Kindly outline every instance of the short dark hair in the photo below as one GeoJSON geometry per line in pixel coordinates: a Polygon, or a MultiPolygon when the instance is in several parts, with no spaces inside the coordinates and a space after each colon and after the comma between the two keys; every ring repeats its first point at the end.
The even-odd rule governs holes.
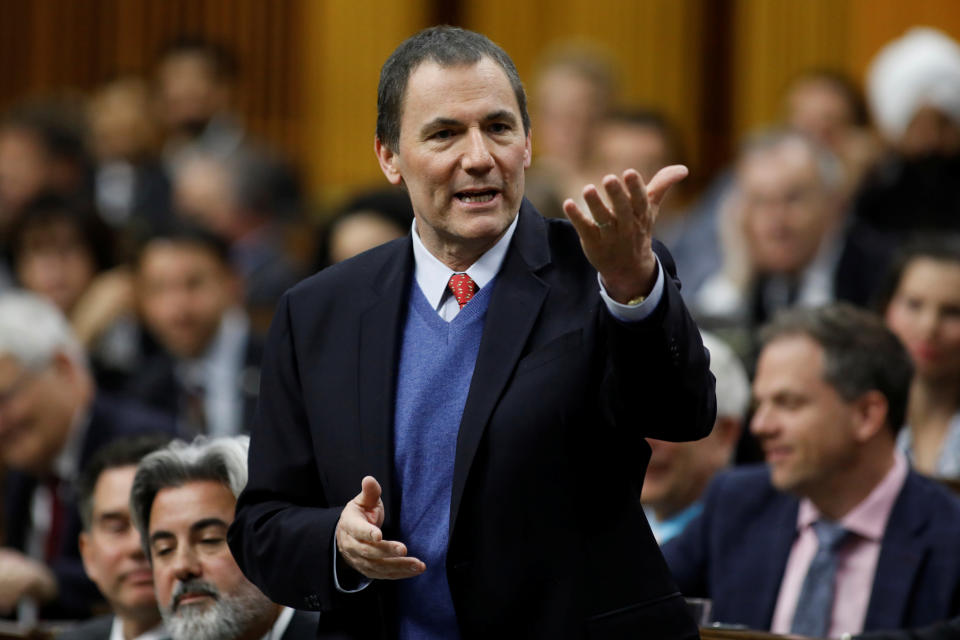
{"type": "Polygon", "coordinates": [[[686,163],[684,148],[679,130],[675,124],[664,113],[657,110],[643,107],[634,107],[615,110],[606,117],[606,122],[655,130],[665,142],[668,164],[682,164],[686,163]]]}
{"type": "Polygon", "coordinates": [[[8,243],[12,266],[16,270],[18,260],[25,249],[25,237],[31,231],[57,223],[65,223],[73,229],[93,260],[97,271],[107,270],[116,264],[116,239],[113,231],[85,200],[66,196],[52,191],[47,191],[39,194],[27,202],[16,218],[9,232],[8,243]]]}
{"type": "Polygon", "coordinates": [[[882,282],[877,295],[875,307],[879,313],[884,314],[897,290],[908,267],[915,261],[919,259],[929,259],[935,261],[960,265],[960,234],[954,233],[928,233],[915,235],[904,244],[897,252],[882,282]]]}
{"type": "Polygon", "coordinates": [[[170,436],[162,434],[151,434],[149,435],[131,436],[118,439],[104,446],[97,451],[81,471],[76,483],[79,508],[83,529],[88,532],[92,526],[93,508],[93,495],[100,477],[106,471],[117,468],[137,465],[145,456],[169,443],[170,436]]]}
{"type": "Polygon", "coordinates": [[[837,303],[815,308],[790,308],[778,314],[772,322],[761,330],[761,342],[763,347],[780,338],[798,335],[806,336],[818,343],[824,352],[823,379],[849,403],[870,391],[878,391],[886,398],[888,405],[886,423],[893,433],[898,432],[905,420],[910,385],[914,369],[908,353],[900,341],[878,316],[845,303],[837,303]]]}
{"type": "Polygon", "coordinates": [[[145,253],[158,243],[167,243],[182,246],[188,246],[198,248],[211,254],[219,262],[228,269],[233,270],[230,254],[230,246],[226,239],[203,226],[189,222],[177,220],[157,227],[139,239],[136,246],[134,265],[138,271],[142,265],[142,260],[145,253]]]}
{"type": "Polygon", "coordinates": [[[519,108],[525,135],[531,130],[525,91],[514,63],[505,51],[484,35],[456,27],[445,25],[425,29],[401,43],[382,66],[378,90],[376,137],[393,152],[398,150],[405,92],[410,75],[424,61],[430,60],[444,67],[475,64],[485,57],[492,59],[503,69],[513,89],[519,108]]]}

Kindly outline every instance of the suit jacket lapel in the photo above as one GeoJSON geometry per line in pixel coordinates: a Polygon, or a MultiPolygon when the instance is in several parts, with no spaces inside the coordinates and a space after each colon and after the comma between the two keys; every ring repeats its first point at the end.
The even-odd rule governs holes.
{"type": "Polygon", "coordinates": [[[910,600],[910,594],[914,587],[917,574],[929,550],[921,541],[919,535],[931,515],[924,506],[927,502],[918,490],[914,475],[910,472],[890,515],[881,545],[873,586],[864,625],[865,629],[900,628],[904,622],[904,612],[910,600]]]}
{"type": "Polygon", "coordinates": [[[361,436],[362,457],[368,470],[380,483],[386,512],[384,528],[397,520],[399,505],[395,491],[393,473],[393,428],[397,362],[399,355],[400,335],[413,269],[412,241],[407,239],[397,243],[397,254],[386,260],[369,291],[370,305],[360,317],[359,343],[358,394],[357,398],[361,436]]]}
{"type": "Polygon", "coordinates": [[[549,262],[549,249],[544,221],[525,199],[519,214],[520,218],[510,247],[494,283],[494,288],[487,312],[479,351],[460,426],[456,449],[450,515],[450,537],[453,537],[456,520],[470,468],[488,420],[520,357],[548,291],[548,286],[534,272],[549,262]]]}

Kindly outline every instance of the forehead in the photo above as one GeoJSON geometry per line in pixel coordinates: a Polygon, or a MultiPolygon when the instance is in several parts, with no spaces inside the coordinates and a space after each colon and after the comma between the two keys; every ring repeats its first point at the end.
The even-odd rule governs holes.
{"type": "Polygon", "coordinates": [[[960,263],[926,257],[919,257],[910,261],[903,273],[901,280],[901,286],[915,288],[924,288],[948,297],[960,297],[960,287],[955,285],[960,279],[960,263]]]}
{"type": "Polygon", "coordinates": [[[17,359],[9,355],[0,355],[0,391],[2,391],[16,380],[23,373],[24,368],[17,359]]]}
{"type": "Polygon", "coordinates": [[[821,346],[810,337],[803,335],[787,335],[773,340],[764,347],[759,358],[753,386],[756,395],[792,390],[807,390],[827,386],[823,379],[824,367],[824,352],[821,346]]]}
{"type": "Polygon", "coordinates": [[[167,273],[179,273],[200,270],[219,270],[222,266],[220,260],[214,255],[213,251],[199,244],[187,242],[160,240],[152,243],[144,249],[140,262],[140,270],[143,275],[160,276],[167,273]]]}
{"type": "Polygon", "coordinates": [[[812,150],[802,142],[790,140],[765,148],[749,151],[741,161],[738,174],[743,187],[748,190],[792,185],[798,183],[819,183],[817,168],[812,150]]]}
{"type": "Polygon", "coordinates": [[[220,482],[203,480],[189,482],[177,487],[167,487],[158,492],[151,507],[149,526],[150,533],[159,530],[177,532],[184,532],[201,520],[216,518],[228,523],[233,521],[236,501],[230,489],[220,482]]]}
{"type": "Polygon", "coordinates": [[[125,465],[125,466],[109,468],[100,473],[93,494],[93,512],[112,511],[128,511],[129,497],[136,470],[136,465],[125,465]]]}
{"type": "Polygon", "coordinates": [[[500,110],[510,110],[520,121],[519,106],[506,72],[491,58],[483,57],[477,63],[447,66],[443,66],[432,60],[425,60],[411,71],[404,94],[402,124],[415,126],[437,118],[472,119],[485,116],[489,112],[500,110]]]}

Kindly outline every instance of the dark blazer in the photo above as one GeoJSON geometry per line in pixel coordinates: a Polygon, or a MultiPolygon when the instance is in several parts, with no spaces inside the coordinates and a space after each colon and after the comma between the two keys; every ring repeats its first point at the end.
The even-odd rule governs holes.
{"type": "Polygon", "coordinates": [[[884,632],[869,633],[856,636],[857,640],[958,640],[960,636],[960,616],[947,621],[919,629],[911,630],[896,630],[884,632]]]}
{"type": "MultiPolygon", "coordinates": [[[[790,550],[795,539],[799,499],[773,488],[766,466],[737,469],[718,476],[707,491],[703,513],[688,525],[682,534],[664,545],[664,554],[684,595],[692,597],[707,597],[713,599],[713,618],[719,622],[743,624],[755,629],[769,629],[790,550]]],[[[884,535],[863,631],[922,626],[960,614],[960,502],[940,485],[911,471],[896,501],[884,535]]]]}
{"type": "MultiPolygon", "coordinates": [[[[183,405],[184,392],[175,372],[177,360],[157,345],[156,350],[148,356],[136,374],[131,377],[125,388],[125,394],[141,402],[155,410],[165,413],[176,419],[180,418],[183,405]]],[[[243,368],[239,381],[239,388],[242,404],[241,433],[248,433],[254,419],[259,391],[260,366],[264,347],[263,338],[254,333],[248,333],[244,347],[243,368]]]]}
{"type": "MultiPolygon", "coordinates": [[[[50,565],[59,583],[59,598],[41,609],[41,617],[48,619],[81,619],[90,616],[92,604],[102,602],[102,597],[96,587],[85,575],[78,549],[78,536],[82,528],[73,488],[61,485],[61,496],[67,509],[63,535],[60,542],[60,549],[50,565]]],[[[152,412],[140,405],[99,394],[92,404],[89,423],[80,451],[77,469],[80,470],[100,447],[120,437],[156,433],[176,435],[175,425],[171,419],[152,412]]],[[[3,504],[5,529],[4,545],[23,551],[26,545],[30,524],[30,508],[34,491],[39,481],[37,477],[18,471],[9,471],[4,484],[3,504]]]]}
{"type": "MultiPolygon", "coordinates": [[[[462,636],[526,638],[636,637],[638,629],[662,639],[696,637],[696,632],[637,501],[650,450],[642,436],[676,440],[699,438],[710,432],[715,412],[714,383],[698,331],[680,299],[673,260],[659,242],[655,246],[666,273],[663,298],[652,316],[631,326],[614,320],[600,300],[596,272],[584,257],[577,234],[566,220],[544,220],[525,200],[514,237],[495,282],[456,447],[446,570],[462,636]]],[[[393,583],[378,580],[359,594],[342,594],[333,585],[334,533],[343,505],[358,494],[362,477],[370,473],[384,486],[385,538],[394,538],[399,498],[393,476],[392,436],[398,348],[415,265],[409,236],[324,270],[291,290],[279,303],[265,354],[259,410],[252,434],[249,483],[241,496],[229,538],[234,555],[249,578],[275,601],[321,611],[321,633],[330,637],[385,638],[393,636],[393,583]]]]}

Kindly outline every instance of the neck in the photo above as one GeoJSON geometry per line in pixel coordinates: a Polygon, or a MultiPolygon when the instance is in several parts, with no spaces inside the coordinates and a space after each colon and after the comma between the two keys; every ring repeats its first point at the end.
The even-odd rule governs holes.
{"type": "Polygon", "coordinates": [[[417,224],[418,232],[425,248],[441,262],[455,272],[464,272],[497,243],[506,231],[506,229],[494,238],[485,238],[470,242],[465,242],[461,239],[448,241],[434,234],[425,235],[419,232],[421,225],[417,224]]]}
{"type": "Polygon", "coordinates": [[[941,423],[945,426],[960,407],[960,395],[958,391],[960,387],[960,380],[952,379],[948,381],[928,381],[920,379],[915,379],[910,389],[908,421],[912,428],[922,427],[930,423],[941,423]]]}
{"type": "Polygon", "coordinates": [[[284,607],[277,605],[272,614],[262,621],[257,621],[243,634],[235,640],[259,640],[268,633],[275,623],[284,607]]]}
{"type": "Polygon", "coordinates": [[[831,520],[840,520],[865,499],[887,475],[894,465],[894,448],[892,438],[885,438],[883,442],[875,442],[871,445],[864,445],[858,453],[858,458],[840,464],[838,470],[816,486],[804,492],[822,514],[831,520]]]}
{"type": "Polygon", "coordinates": [[[136,611],[124,616],[118,615],[121,620],[123,636],[125,640],[132,640],[152,629],[159,624],[161,619],[160,614],[155,606],[136,611]]]}

